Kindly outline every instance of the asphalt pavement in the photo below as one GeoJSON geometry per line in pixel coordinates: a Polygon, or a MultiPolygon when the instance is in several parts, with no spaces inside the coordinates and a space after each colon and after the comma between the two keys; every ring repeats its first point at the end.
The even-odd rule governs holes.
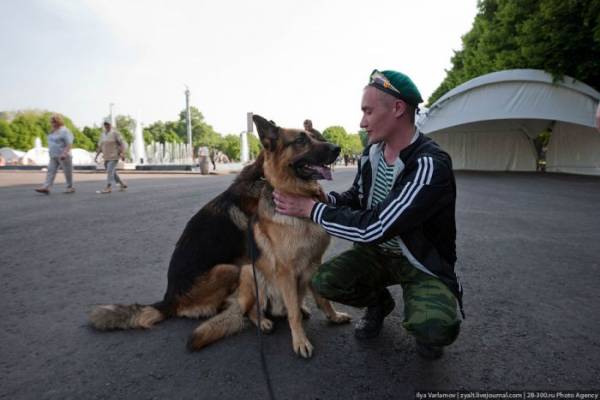
{"type": "MultiPolygon", "coordinates": [[[[599,178],[549,174],[457,172],[459,196],[457,205],[458,255],[457,270],[462,278],[466,316],[460,336],[439,361],[425,361],[415,354],[413,339],[402,330],[402,288],[391,288],[398,305],[378,338],[364,343],[354,339],[352,325],[331,326],[313,304],[313,317],[304,324],[315,349],[312,360],[299,359],[293,352],[286,320],[277,320],[275,333],[264,337],[264,347],[276,399],[415,399],[415,391],[472,390],[600,390],[600,182],[599,178]]],[[[87,325],[87,314],[96,303],[151,303],[161,299],[166,285],[167,268],[172,249],[187,220],[204,204],[226,188],[235,176],[128,176],[130,190],[106,195],[94,194],[101,182],[76,176],[77,194],[67,195],[57,192],[49,196],[34,194],[31,182],[22,185],[13,175],[9,184],[0,184],[0,298],[2,322],[0,332],[0,399],[265,399],[266,392],[256,332],[250,325],[242,332],[196,353],[188,353],[184,343],[199,321],[184,319],[168,320],[147,331],[96,332],[87,325]]],[[[341,190],[350,186],[354,173],[349,169],[339,169],[325,189],[341,190]]],[[[350,243],[335,238],[326,255],[326,259],[349,247],[350,243]]],[[[358,319],[362,310],[335,305],[358,319]]]]}

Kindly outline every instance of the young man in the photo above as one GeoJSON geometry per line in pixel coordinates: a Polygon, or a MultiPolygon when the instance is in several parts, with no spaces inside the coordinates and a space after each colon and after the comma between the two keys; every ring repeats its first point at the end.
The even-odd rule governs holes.
{"type": "Polygon", "coordinates": [[[126,148],[123,139],[118,131],[112,128],[111,121],[108,117],[103,123],[104,129],[100,137],[97,148],[97,152],[94,160],[97,162],[98,155],[102,152],[106,170],[107,172],[107,184],[106,188],[96,192],[102,194],[108,194],[112,192],[112,187],[115,182],[119,183],[121,192],[127,189],[127,185],[120,178],[116,170],[117,165],[120,158],[124,160],[126,148]]]}
{"type": "Polygon", "coordinates": [[[433,359],[441,356],[443,347],[454,342],[459,333],[460,321],[457,315],[457,301],[462,310],[462,289],[454,270],[455,260],[455,210],[456,188],[450,157],[435,142],[418,132],[414,124],[415,111],[422,100],[420,93],[410,78],[399,72],[374,70],[363,93],[362,102],[363,116],[360,125],[367,133],[369,142],[358,165],[358,172],[351,188],[343,193],[330,192],[328,205],[312,199],[275,192],[276,211],[287,215],[310,218],[332,235],[355,242],[353,248],[322,264],[312,280],[313,288],[328,299],[356,307],[366,307],[366,312],[355,326],[355,336],[362,340],[379,335],[385,317],[393,310],[395,303],[386,286],[402,284],[404,305],[403,327],[416,338],[417,352],[425,358],[433,359]]]}

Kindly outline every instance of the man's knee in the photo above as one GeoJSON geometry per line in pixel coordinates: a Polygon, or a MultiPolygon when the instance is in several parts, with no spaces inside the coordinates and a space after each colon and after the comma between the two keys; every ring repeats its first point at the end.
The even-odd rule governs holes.
{"type": "Polygon", "coordinates": [[[332,300],[337,300],[341,291],[337,283],[335,278],[332,274],[327,271],[320,270],[314,274],[311,280],[312,287],[318,294],[327,299],[332,300]]]}
{"type": "Polygon", "coordinates": [[[446,346],[451,344],[455,341],[459,334],[460,328],[460,320],[456,319],[449,319],[434,317],[422,320],[417,322],[408,320],[404,322],[404,326],[410,334],[414,336],[416,340],[422,343],[437,346],[446,346]]]}

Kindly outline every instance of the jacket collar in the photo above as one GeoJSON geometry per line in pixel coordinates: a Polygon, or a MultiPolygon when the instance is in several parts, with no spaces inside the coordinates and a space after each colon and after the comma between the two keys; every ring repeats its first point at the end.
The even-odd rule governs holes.
{"type": "Polygon", "coordinates": [[[415,152],[424,142],[428,140],[423,133],[417,130],[416,133],[416,139],[408,146],[400,152],[399,158],[406,164],[407,162],[412,156],[415,152]]]}

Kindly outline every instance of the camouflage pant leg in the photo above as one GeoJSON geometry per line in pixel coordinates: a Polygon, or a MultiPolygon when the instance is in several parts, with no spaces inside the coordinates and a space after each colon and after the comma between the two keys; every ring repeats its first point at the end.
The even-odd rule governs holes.
{"type": "Polygon", "coordinates": [[[404,309],[404,318],[403,325],[405,329],[419,341],[426,344],[444,346],[453,343],[459,334],[460,324],[457,314],[457,302],[455,297],[448,287],[440,280],[419,270],[411,265],[407,260],[402,267],[399,277],[403,289],[404,309]]]}
{"type": "Polygon", "coordinates": [[[366,307],[373,304],[378,300],[382,290],[388,286],[398,283],[380,254],[370,247],[356,245],[350,249],[322,264],[312,278],[312,287],[320,294],[327,299],[355,307],[366,307]]]}
{"type": "Polygon", "coordinates": [[[457,315],[456,299],[448,287],[437,278],[429,275],[412,266],[406,258],[381,253],[375,246],[356,245],[351,249],[342,253],[321,265],[312,279],[313,288],[327,299],[356,307],[364,307],[374,304],[378,299],[382,290],[388,286],[399,284],[403,287],[404,311],[403,327],[420,342],[435,345],[449,345],[458,337],[460,322],[457,315]]]}

